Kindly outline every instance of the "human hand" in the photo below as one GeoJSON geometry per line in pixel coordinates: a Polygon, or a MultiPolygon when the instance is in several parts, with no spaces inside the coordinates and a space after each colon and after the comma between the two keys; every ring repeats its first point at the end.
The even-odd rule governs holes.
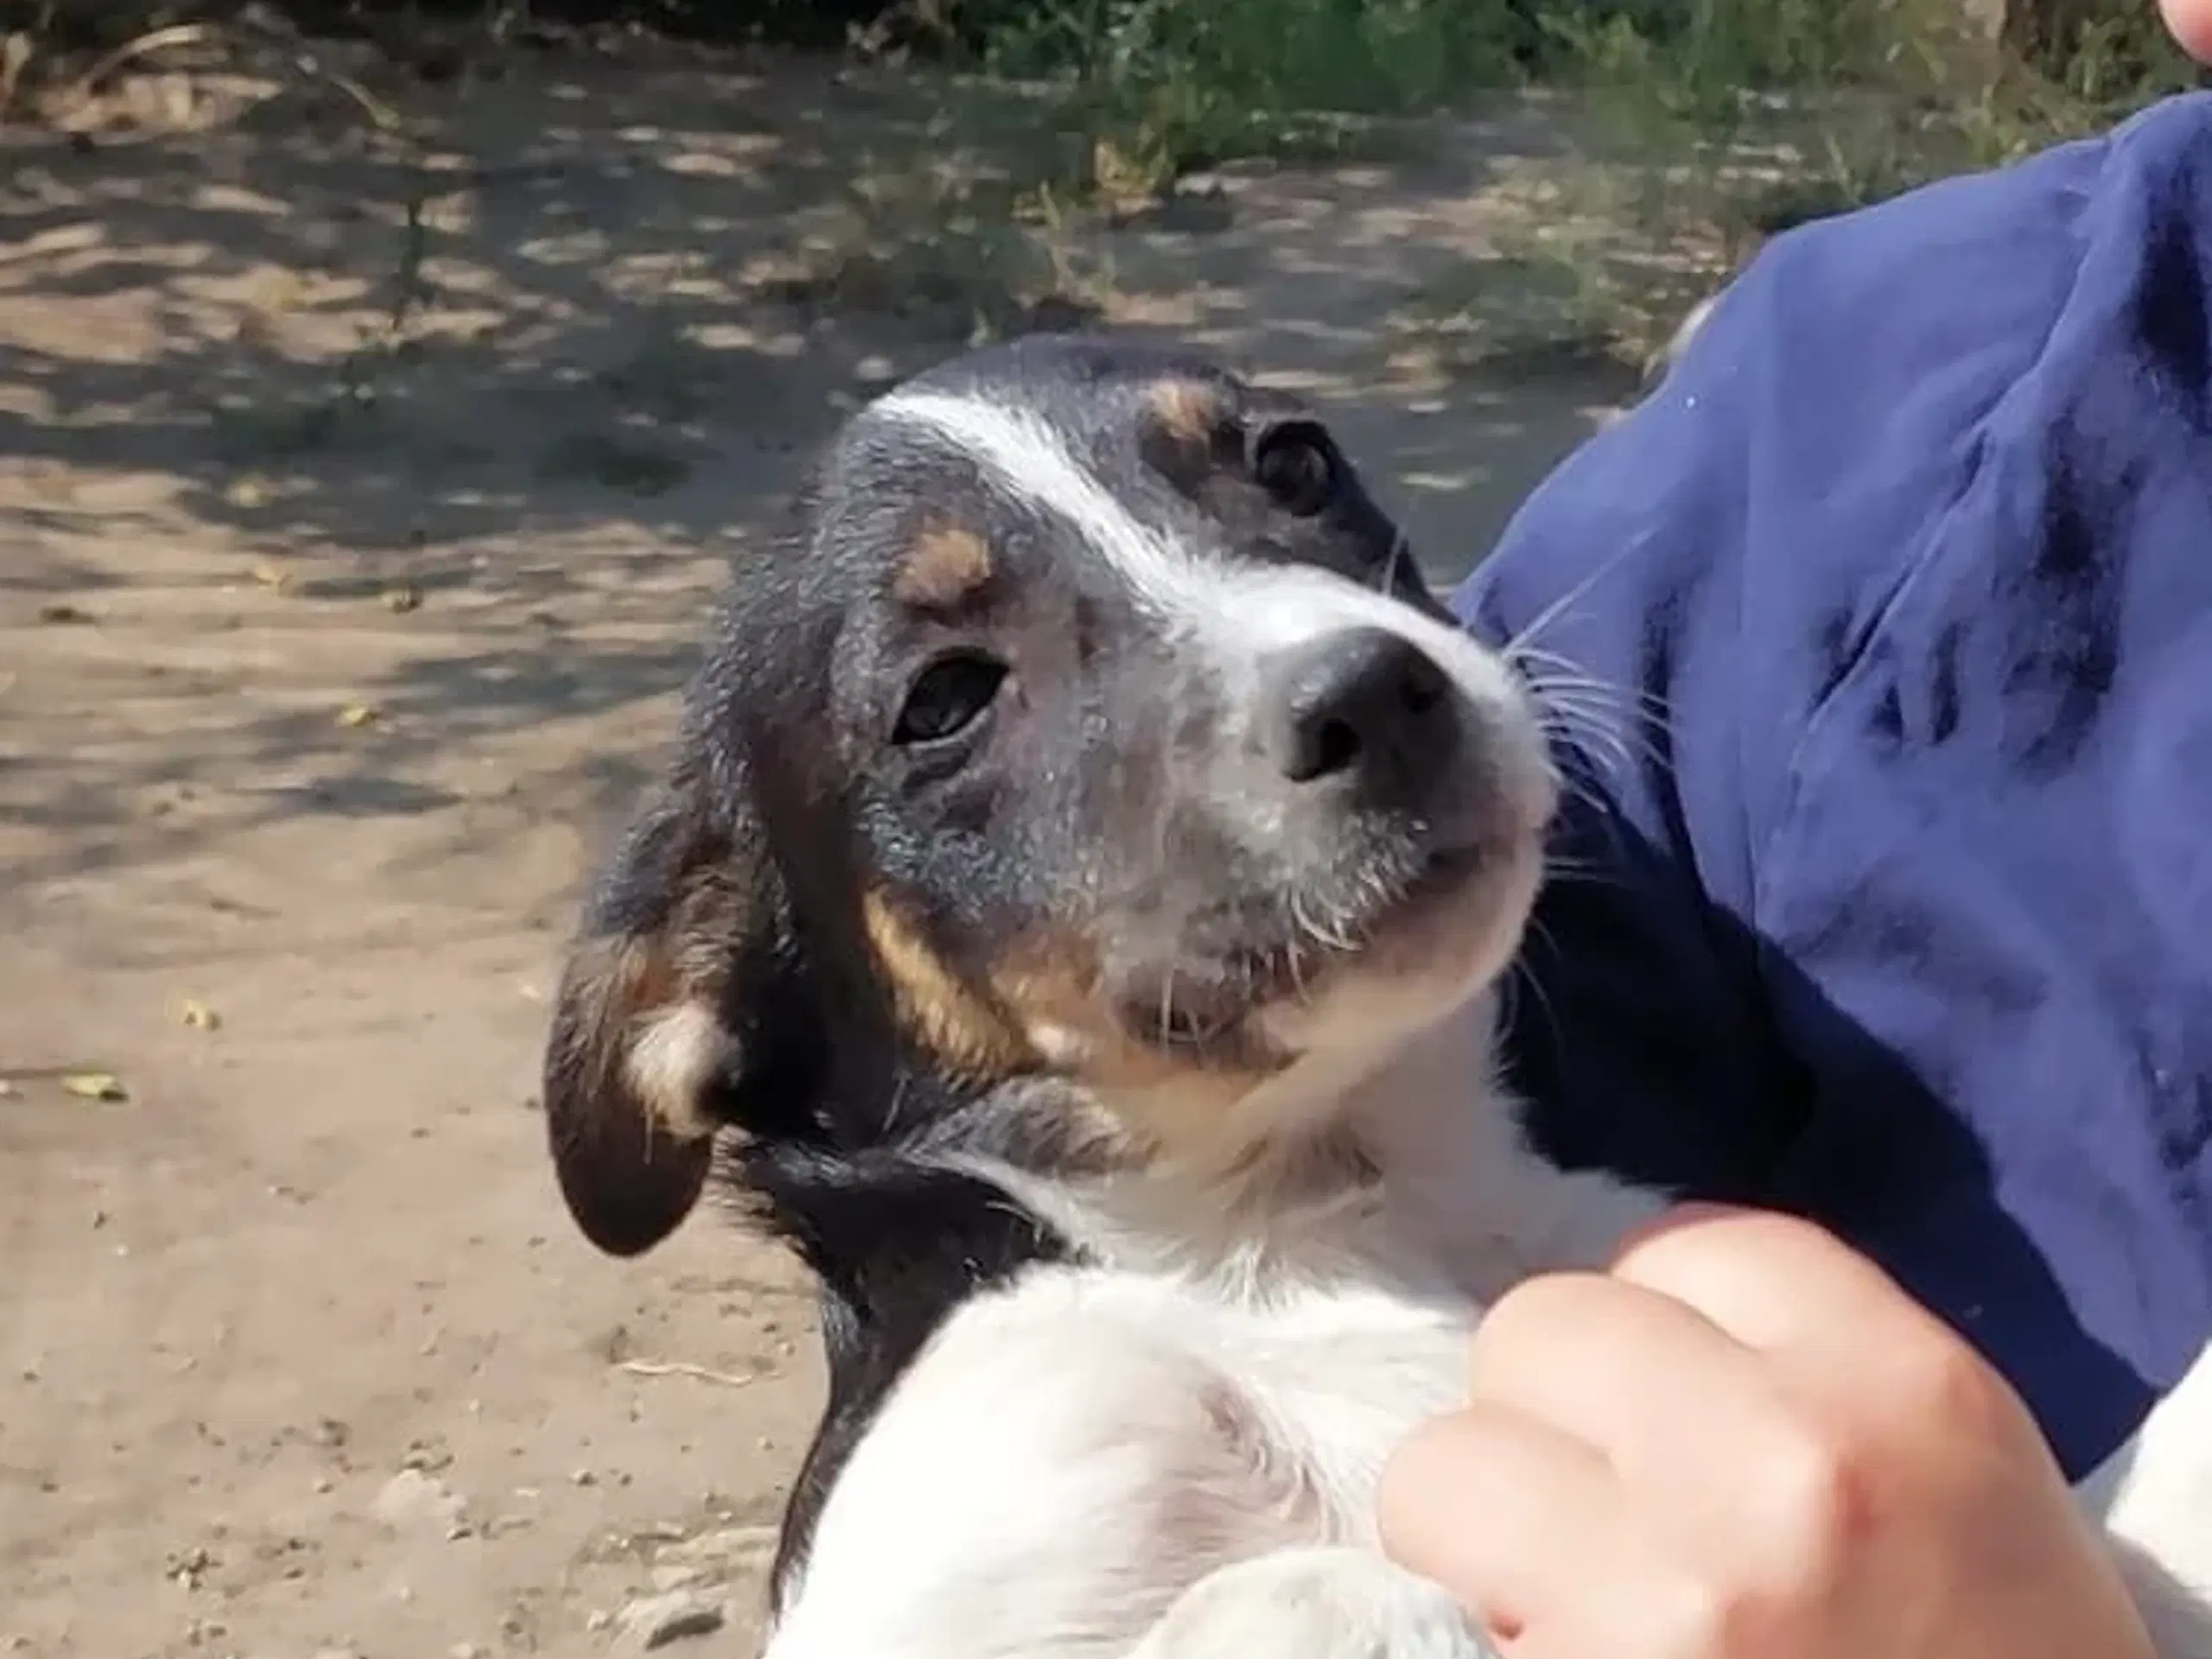
{"type": "Polygon", "coordinates": [[[1385,1547],[1402,1564],[1444,1585],[1484,1620],[1510,1659],[2149,1659],[2151,1645],[2102,1542],[2080,1515],[2031,1417],[2007,1385],[1965,1344],[1875,1268],[1815,1227],[1776,1215],[1700,1208],[1682,1211],[1630,1242],[1609,1274],[1554,1274],[1527,1281],[1491,1309],[1473,1341],[1469,1404],[1413,1435],[1386,1468],[1378,1503],[1385,1547]]]}
{"type": "Polygon", "coordinates": [[[2202,62],[2212,63],[2212,0],[2161,0],[2160,9],[2167,28],[2184,50],[2202,62]]]}

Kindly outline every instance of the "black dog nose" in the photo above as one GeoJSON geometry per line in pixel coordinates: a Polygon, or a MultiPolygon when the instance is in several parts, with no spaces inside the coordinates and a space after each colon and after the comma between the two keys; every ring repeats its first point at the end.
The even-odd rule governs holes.
{"type": "Polygon", "coordinates": [[[1395,793],[1441,770],[1450,760],[1457,729],[1452,683],[1442,668],[1414,643],[1384,628],[1361,627],[1328,635],[1296,648],[1273,664],[1267,694],[1271,751],[1284,777],[1300,785],[1343,776],[1395,793]]]}

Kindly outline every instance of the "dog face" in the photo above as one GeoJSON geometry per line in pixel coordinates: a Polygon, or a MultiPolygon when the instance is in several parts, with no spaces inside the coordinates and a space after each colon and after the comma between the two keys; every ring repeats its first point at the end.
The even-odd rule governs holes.
{"type": "Polygon", "coordinates": [[[1065,1081],[1054,1097],[1135,1147],[1166,1153],[1263,1132],[1307,1074],[1381,1052],[1463,1001],[1508,960],[1534,894],[1554,788],[1538,724],[1504,664],[1453,626],[1326,429],[1310,412],[1200,361],[1118,342],[1039,337],[961,359],[904,385],[848,422],[804,496],[799,531],[780,556],[740,567],[688,706],[676,774],[618,851],[590,909],[561,995],[546,1083],[557,1161],[578,1219],[608,1249],[643,1249],[696,1198],[713,1128],[853,1149],[925,1095],[982,1093],[1027,1077],[1065,1081]]]}

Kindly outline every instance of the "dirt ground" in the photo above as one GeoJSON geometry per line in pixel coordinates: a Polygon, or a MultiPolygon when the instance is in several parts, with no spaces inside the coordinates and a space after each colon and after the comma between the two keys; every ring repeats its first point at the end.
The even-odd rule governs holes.
{"type": "MultiPolygon", "coordinates": [[[[532,58],[486,84],[367,85],[149,74],[79,132],[6,129],[0,204],[0,1654],[48,1659],[474,1656],[749,1648],[767,1533],[817,1389],[807,1299],[783,1262],[709,1219],[637,1265],[595,1256],[560,1211],[542,1148],[534,1075],[556,954],[589,853],[651,767],[722,560],[760,548],[801,454],[856,397],[957,346],[976,314],[1033,300],[972,230],[912,231],[913,179],[958,169],[931,91],[793,61],[652,58],[532,58]]],[[[1522,492],[1625,391],[1618,375],[1564,365],[1512,380],[1442,371],[1395,323],[1422,283],[1486,251],[1493,187],[1513,159],[1556,146],[1541,111],[1518,106],[1398,161],[1226,176],[1179,211],[1058,232],[1048,270],[1110,321],[1193,337],[1321,400],[1440,572],[1475,558],[1522,492]]]]}

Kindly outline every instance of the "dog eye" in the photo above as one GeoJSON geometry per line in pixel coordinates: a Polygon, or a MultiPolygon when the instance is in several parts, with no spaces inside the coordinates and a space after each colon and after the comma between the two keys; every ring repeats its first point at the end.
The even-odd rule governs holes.
{"type": "Polygon", "coordinates": [[[1278,506],[1297,517],[1315,517],[1329,505],[1337,487],[1337,467],[1325,439],[1313,425],[1300,423],[1278,429],[1262,439],[1253,459],[1254,477],[1278,506]]]}
{"type": "Polygon", "coordinates": [[[925,668],[914,682],[899,714],[891,741],[900,746],[926,745],[951,738],[967,728],[990,706],[1008,671],[1006,664],[978,653],[964,652],[944,657],[925,668]]]}

